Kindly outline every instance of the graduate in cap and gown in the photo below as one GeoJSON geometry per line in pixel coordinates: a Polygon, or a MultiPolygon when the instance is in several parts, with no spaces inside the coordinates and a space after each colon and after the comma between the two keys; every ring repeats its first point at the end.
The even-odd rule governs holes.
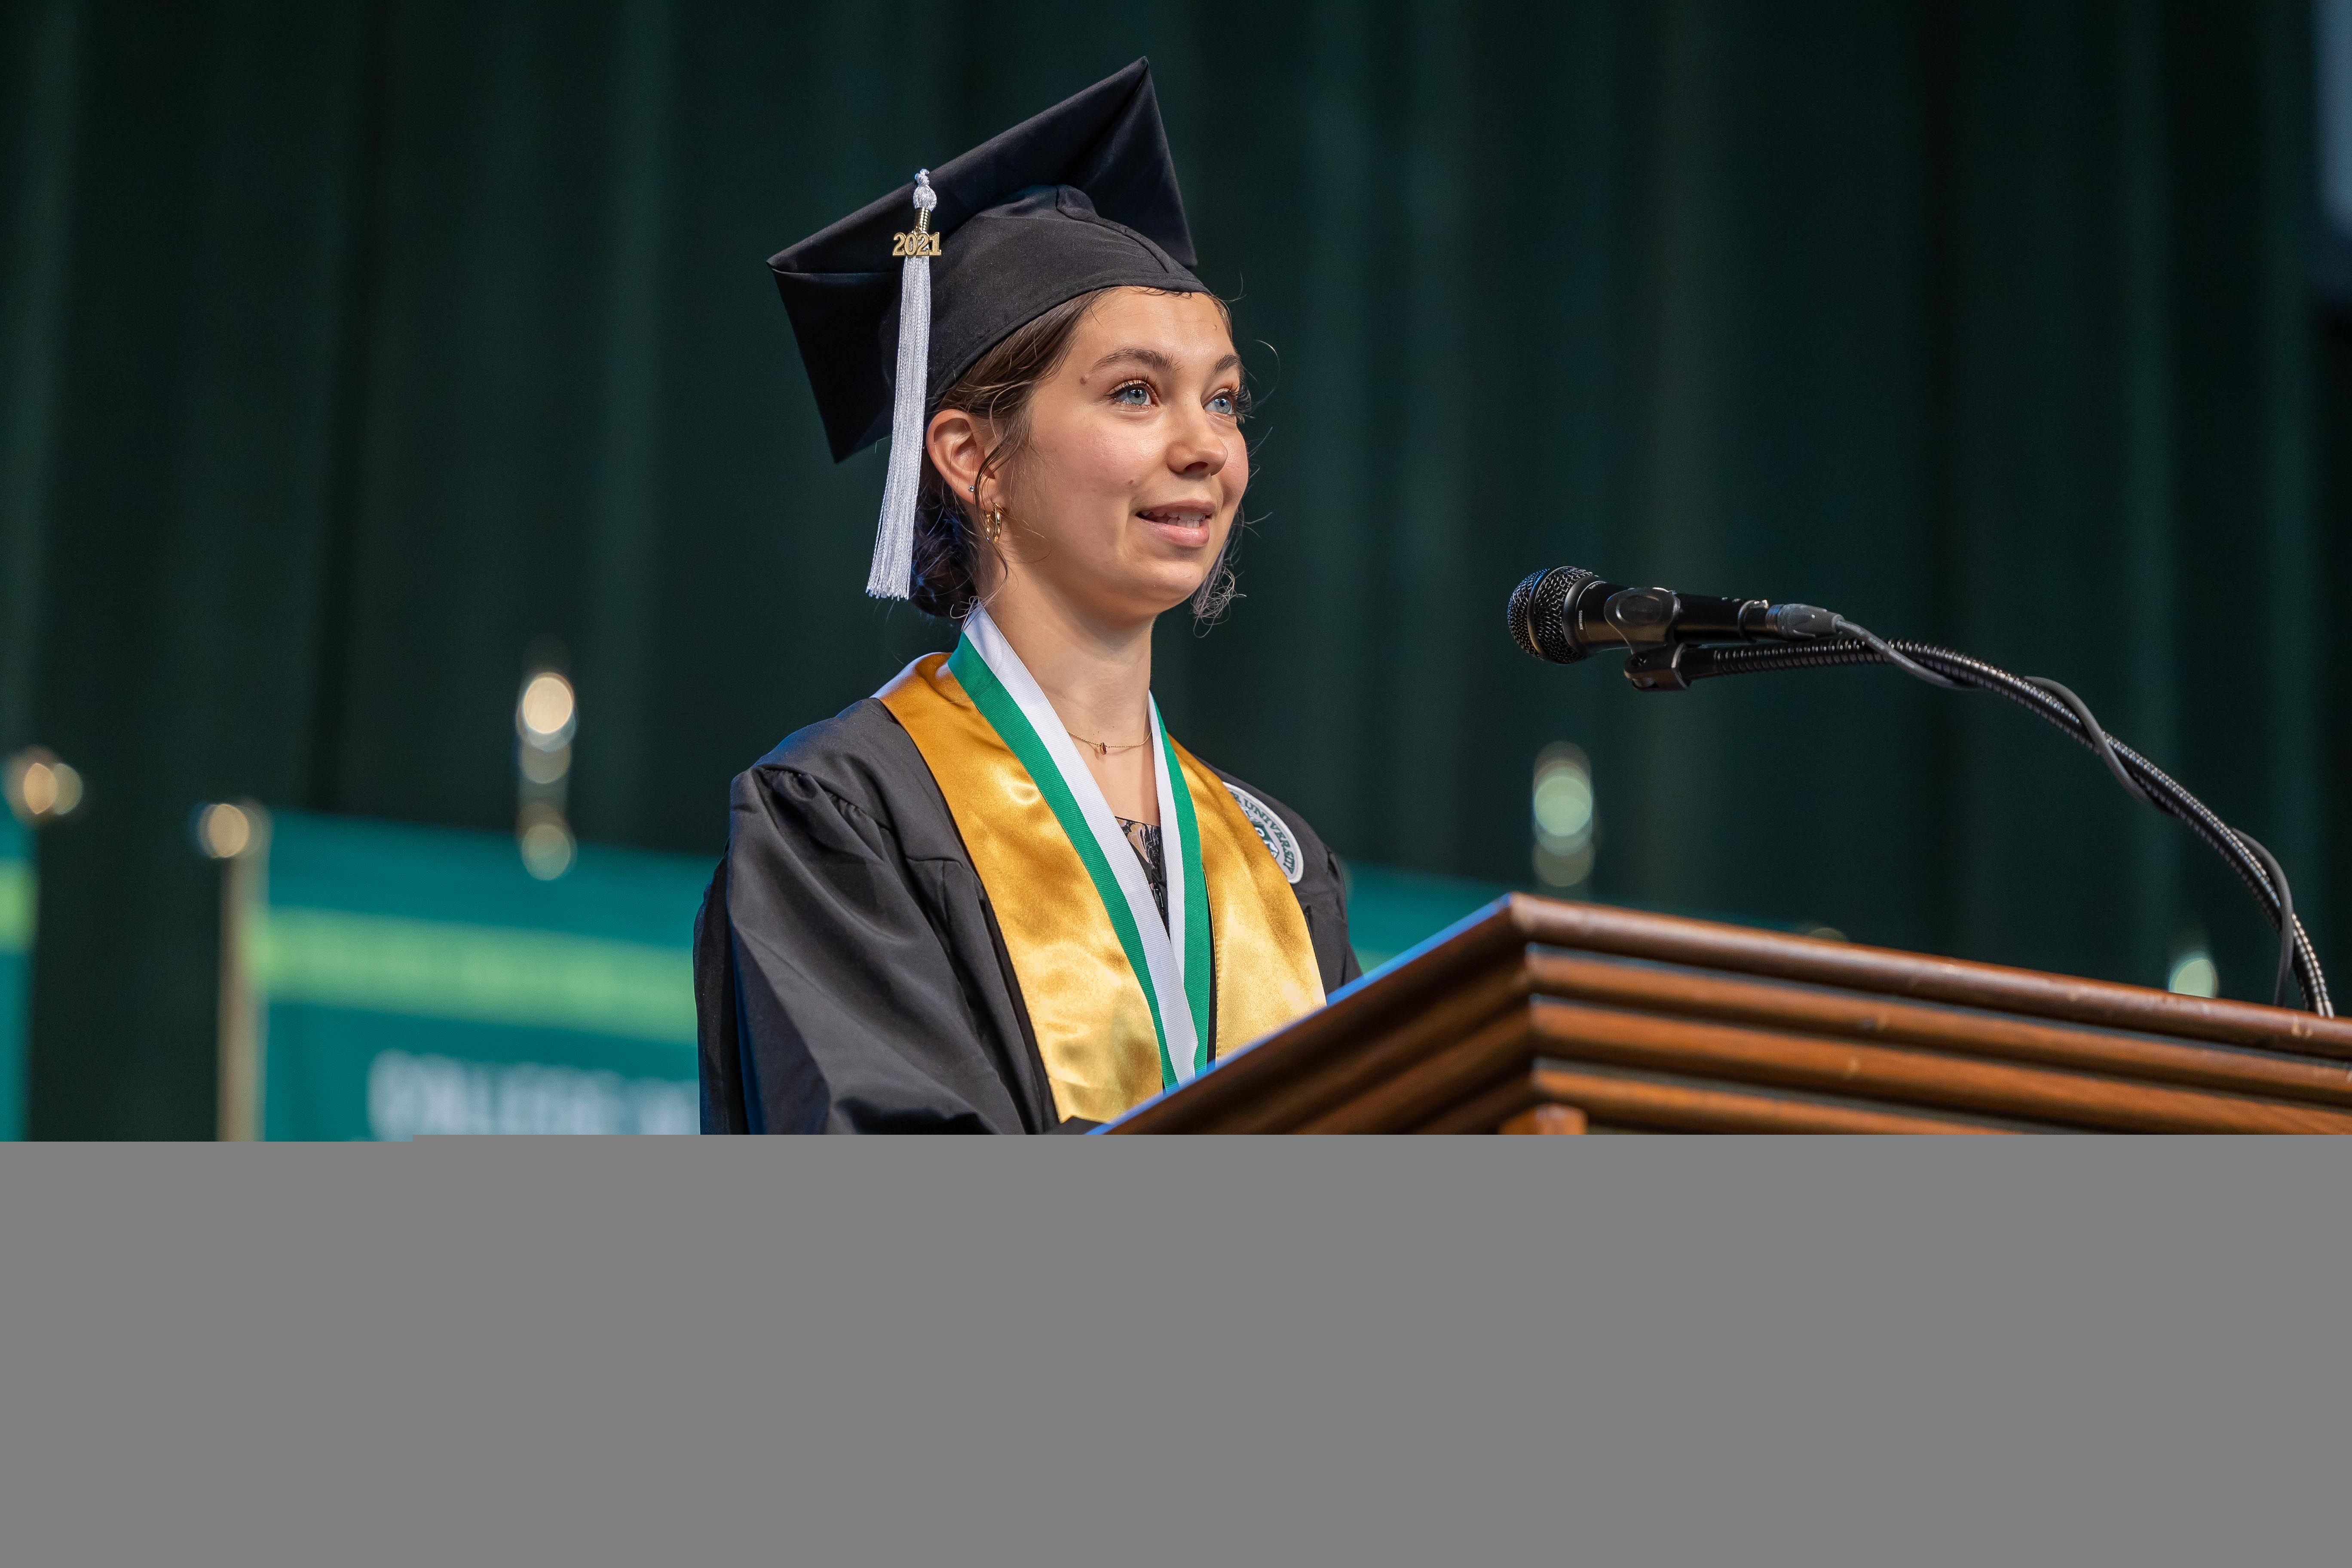
{"type": "Polygon", "coordinates": [[[1150,692],[1152,626],[1171,610],[1213,618],[1233,593],[1228,554],[1248,478],[1244,376],[1223,304],[1202,284],[1146,62],[1137,63],[772,258],[836,461],[889,437],[887,484],[867,592],[961,623],[953,652],[919,658],[872,697],[793,735],[733,782],[729,847],[697,924],[695,960],[706,1131],[1078,1131],[1108,1121],[1311,1010],[1355,975],[1337,861],[1297,813],[1192,755],[1168,732],[1150,692]]]}

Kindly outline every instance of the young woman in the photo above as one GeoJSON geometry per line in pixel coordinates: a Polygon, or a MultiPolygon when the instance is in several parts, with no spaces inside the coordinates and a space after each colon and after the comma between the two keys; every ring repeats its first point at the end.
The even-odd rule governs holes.
{"type": "Polygon", "coordinates": [[[1151,627],[1172,608],[1213,616],[1232,595],[1227,553],[1248,479],[1242,368],[1223,304],[1191,274],[1192,248],[1145,63],[1140,62],[772,259],[838,459],[893,431],[892,470],[869,590],[962,622],[955,651],[918,660],[871,699],[793,735],[734,783],[730,845],[697,930],[706,1131],[1059,1131],[1098,1125],[1312,1008],[1354,975],[1336,861],[1297,816],[1193,757],[1167,735],[1150,695],[1151,627]]]}

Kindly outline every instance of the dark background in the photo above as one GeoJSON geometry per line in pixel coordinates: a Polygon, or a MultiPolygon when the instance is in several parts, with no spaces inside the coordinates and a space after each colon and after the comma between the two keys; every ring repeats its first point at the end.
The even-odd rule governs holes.
{"type": "Polygon", "coordinates": [[[2273,948],[2251,901],[2177,827],[2134,809],[2086,755],[1996,701],[1937,694],[1883,670],[1780,676],[1639,699],[1606,664],[1556,670],[1523,659],[1502,632],[1503,596],[1533,566],[1579,561],[1622,579],[1806,600],[2075,685],[2111,726],[2280,853],[2325,957],[2344,960],[2347,664],[2323,619],[2352,569],[2352,331],[2315,301],[2311,16],[2303,1],[1929,3],[662,5],[649,0],[128,5],[13,0],[0,25],[0,749],[46,742],[85,773],[88,805],[42,838],[32,1116],[43,1136],[205,1136],[213,1121],[215,872],[186,847],[189,806],[213,797],[498,829],[513,822],[512,701],[533,647],[561,646],[583,694],[573,816],[584,837],[715,854],[730,774],[941,640],[919,616],[863,598],[881,457],[832,467],[763,257],[1141,53],[1152,58],[1208,280],[1231,295],[1262,400],[1242,603],[1209,637],[1165,625],[1156,685],[1187,743],[1299,807],[1349,858],[1522,882],[1529,763],[1544,742],[1573,739],[1595,759],[1599,897],[1837,926],[1858,939],[2155,984],[2183,942],[2210,940],[2228,994],[2266,995],[2273,948]]]}

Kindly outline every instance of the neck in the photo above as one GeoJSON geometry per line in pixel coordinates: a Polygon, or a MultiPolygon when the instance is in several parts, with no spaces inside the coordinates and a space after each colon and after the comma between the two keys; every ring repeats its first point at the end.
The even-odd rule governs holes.
{"type": "Polygon", "coordinates": [[[1015,576],[988,600],[988,613],[1043,691],[1066,728],[1076,736],[1118,747],[1149,737],[1148,699],[1150,684],[1151,620],[1108,625],[1089,617],[1038,585],[1015,576]]]}

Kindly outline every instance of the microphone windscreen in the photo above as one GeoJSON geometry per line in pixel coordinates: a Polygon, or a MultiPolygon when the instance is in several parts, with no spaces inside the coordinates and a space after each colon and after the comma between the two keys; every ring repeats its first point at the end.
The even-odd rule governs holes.
{"type": "Polygon", "coordinates": [[[1513,590],[1506,614],[1512,638],[1524,652],[1546,661],[1563,664],[1576,662],[1589,656],[1590,649],[1578,643],[1561,611],[1575,589],[1596,575],[1592,572],[1570,566],[1559,566],[1532,574],[1513,590]]]}

